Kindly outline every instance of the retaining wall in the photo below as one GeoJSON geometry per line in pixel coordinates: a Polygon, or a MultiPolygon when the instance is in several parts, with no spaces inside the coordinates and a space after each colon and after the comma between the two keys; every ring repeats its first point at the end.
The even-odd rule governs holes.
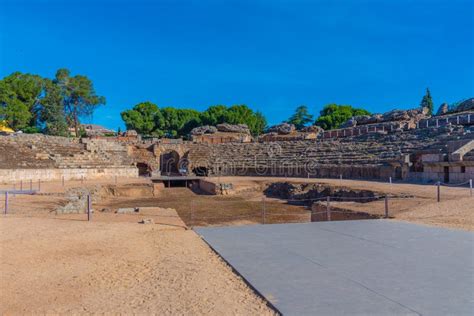
{"type": "Polygon", "coordinates": [[[79,180],[83,177],[86,179],[95,179],[119,177],[138,177],[138,169],[135,167],[124,167],[122,168],[85,169],[0,169],[0,183],[5,183],[23,180],[23,181],[27,181],[31,180],[35,181],[39,180],[44,181],[60,180],[64,177],[65,180],[79,180]]]}

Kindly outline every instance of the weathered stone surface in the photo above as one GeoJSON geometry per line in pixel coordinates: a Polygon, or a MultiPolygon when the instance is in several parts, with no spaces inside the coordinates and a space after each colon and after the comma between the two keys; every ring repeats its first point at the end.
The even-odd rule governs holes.
{"type": "Polygon", "coordinates": [[[304,127],[299,131],[303,132],[308,133],[314,133],[318,134],[325,131],[324,130],[324,129],[320,127],[315,125],[313,125],[304,127]]]}
{"type": "Polygon", "coordinates": [[[211,134],[215,133],[218,131],[216,127],[208,125],[203,126],[197,127],[191,130],[190,134],[192,135],[196,135],[211,134]]]}
{"type": "Polygon", "coordinates": [[[141,224],[154,224],[154,220],[150,218],[145,218],[147,219],[142,219],[142,220],[138,222],[141,224]]]}
{"type": "Polygon", "coordinates": [[[351,118],[357,122],[357,125],[361,125],[378,123],[382,122],[383,118],[381,114],[376,114],[372,115],[365,115],[353,116],[355,117],[351,118]]]}
{"type": "Polygon", "coordinates": [[[355,127],[357,124],[357,120],[353,118],[352,118],[348,120],[342,124],[341,123],[341,128],[346,128],[355,127]]]}
{"type": "Polygon", "coordinates": [[[234,125],[226,123],[221,123],[223,124],[218,124],[216,127],[219,132],[228,132],[237,133],[250,134],[250,131],[247,125],[245,124],[240,124],[234,125]]]}
{"type": "Polygon", "coordinates": [[[87,213],[87,198],[90,194],[93,203],[97,203],[100,199],[99,192],[100,187],[96,185],[88,188],[80,187],[74,188],[67,190],[66,194],[67,204],[57,207],[55,210],[57,214],[80,213],[87,213]]]}
{"type": "Polygon", "coordinates": [[[367,190],[358,190],[341,187],[337,187],[325,184],[309,183],[302,184],[285,182],[280,183],[272,183],[266,188],[264,192],[267,196],[295,200],[304,200],[324,198],[328,196],[347,199],[348,200],[354,199],[352,200],[359,202],[364,202],[373,201],[379,198],[375,192],[367,190]]]}
{"type": "Polygon", "coordinates": [[[449,108],[447,103],[443,103],[439,108],[436,114],[438,115],[442,115],[447,113],[449,112],[449,108]]]}
{"type": "Polygon", "coordinates": [[[393,110],[388,112],[387,112],[382,115],[382,120],[385,121],[402,121],[410,119],[410,115],[409,115],[408,111],[400,110],[393,110]]]}
{"type": "Polygon", "coordinates": [[[128,214],[139,213],[140,209],[137,207],[131,208],[121,208],[117,209],[116,213],[119,214],[128,214]]]}
{"type": "Polygon", "coordinates": [[[459,104],[453,111],[454,112],[459,112],[471,110],[474,110],[474,98],[469,98],[471,99],[468,99],[459,104]]]}
{"type": "Polygon", "coordinates": [[[363,125],[381,123],[385,122],[406,121],[412,121],[416,122],[420,120],[428,117],[425,109],[414,109],[410,110],[395,110],[387,112],[383,114],[379,114],[355,116],[342,124],[341,128],[348,128],[363,125]]]}
{"type": "Polygon", "coordinates": [[[138,136],[138,133],[134,130],[127,130],[124,134],[124,136],[130,137],[134,137],[138,136]]]}
{"type": "Polygon", "coordinates": [[[282,124],[275,125],[269,128],[268,131],[270,133],[276,133],[282,135],[290,134],[296,130],[295,125],[286,123],[282,123],[282,124]]]}

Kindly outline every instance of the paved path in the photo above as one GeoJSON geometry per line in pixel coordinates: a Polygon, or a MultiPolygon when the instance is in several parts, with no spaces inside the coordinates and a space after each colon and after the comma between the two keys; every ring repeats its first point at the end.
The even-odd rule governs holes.
{"type": "Polygon", "coordinates": [[[349,314],[406,315],[472,315],[474,310],[474,234],[466,232],[386,220],[363,220],[314,223],[197,228],[197,232],[249,282],[279,310],[286,315],[345,315],[349,314]]]}

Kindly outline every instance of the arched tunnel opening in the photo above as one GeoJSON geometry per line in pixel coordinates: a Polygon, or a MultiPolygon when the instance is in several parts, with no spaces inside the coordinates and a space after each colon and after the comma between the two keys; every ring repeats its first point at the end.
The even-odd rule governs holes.
{"type": "Polygon", "coordinates": [[[176,151],[172,150],[164,153],[160,155],[160,170],[162,175],[179,175],[179,167],[178,167],[180,159],[179,155],[176,151]]]}

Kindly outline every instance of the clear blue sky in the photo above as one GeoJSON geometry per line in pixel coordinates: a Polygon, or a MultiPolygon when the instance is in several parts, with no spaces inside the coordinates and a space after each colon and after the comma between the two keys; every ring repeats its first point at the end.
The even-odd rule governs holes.
{"type": "Polygon", "coordinates": [[[245,104],[264,113],[270,123],[277,123],[287,118],[297,105],[304,104],[316,115],[326,103],[352,104],[377,112],[418,106],[426,87],[430,87],[437,108],[441,102],[451,103],[474,95],[473,0],[377,0],[365,1],[294,0],[212,1],[208,0],[186,1],[116,1],[0,0],[0,78],[17,70],[52,77],[58,68],[67,67],[75,74],[84,74],[93,80],[97,92],[107,98],[107,105],[95,113],[94,122],[116,129],[121,123],[120,112],[142,101],[149,100],[159,105],[203,110],[214,104],[245,104]]]}

